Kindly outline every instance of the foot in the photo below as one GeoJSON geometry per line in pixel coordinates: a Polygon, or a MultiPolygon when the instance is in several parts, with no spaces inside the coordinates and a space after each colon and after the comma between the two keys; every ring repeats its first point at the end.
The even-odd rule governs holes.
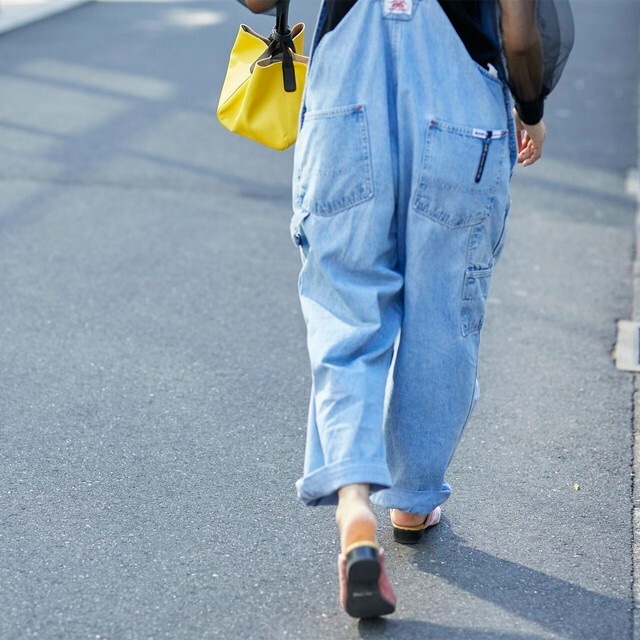
{"type": "Polygon", "coordinates": [[[341,552],[338,561],[341,606],[352,617],[363,618],[387,615],[395,610],[396,598],[384,567],[384,553],[378,546],[376,537],[377,525],[369,500],[369,485],[350,485],[339,489],[339,503],[336,513],[336,520],[340,533],[341,552]]]}
{"type": "Polygon", "coordinates": [[[368,547],[358,547],[345,556],[342,552],[338,557],[338,563],[340,594],[340,602],[343,609],[350,616],[356,618],[371,618],[390,614],[395,611],[396,603],[396,597],[393,588],[385,570],[384,551],[368,547]]]}
{"type": "Polygon", "coordinates": [[[401,511],[397,509],[390,509],[390,515],[391,521],[394,526],[405,527],[433,526],[439,522],[441,513],[440,507],[436,507],[433,511],[425,515],[419,514],[415,514],[401,511]]]}
{"type": "Polygon", "coordinates": [[[409,513],[401,511],[397,509],[390,509],[390,517],[393,525],[407,527],[412,527],[421,525],[425,522],[427,515],[409,513]]]}
{"type": "Polygon", "coordinates": [[[438,524],[441,517],[441,512],[440,507],[436,507],[434,510],[426,515],[412,514],[393,509],[390,513],[391,521],[393,528],[393,537],[395,541],[404,544],[416,544],[422,540],[424,533],[427,528],[438,524]]]}

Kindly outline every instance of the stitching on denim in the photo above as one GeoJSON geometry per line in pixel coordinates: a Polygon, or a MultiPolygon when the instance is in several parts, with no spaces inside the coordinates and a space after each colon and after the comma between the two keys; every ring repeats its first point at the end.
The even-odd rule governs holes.
{"type": "MultiPolygon", "coordinates": [[[[304,169],[296,174],[297,190],[296,204],[300,209],[308,214],[324,217],[330,217],[364,202],[372,198],[374,193],[372,173],[370,143],[365,105],[358,104],[313,111],[306,111],[305,116],[305,122],[308,127],[310,122],[321,120],[327,121],[331,119],[356,117],[356,121],[358,141],[358,156],[352,165],[358,167],[359,182],[353,186],[349,194],[341,197],[337,197],[328,202],[305,202],[307,190],[301,183],[304,176],[304,169]]],[[[327,177],[335,174],[335,171],[327,170],[314,174],[327,177]]],[[[311,178],[307,175],[307,181],[311,178]]]]}

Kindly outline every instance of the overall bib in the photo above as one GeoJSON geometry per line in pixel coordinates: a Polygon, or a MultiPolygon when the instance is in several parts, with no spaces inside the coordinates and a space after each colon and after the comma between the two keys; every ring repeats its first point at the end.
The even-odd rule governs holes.
{"type": "MultiPolygon", "coordinates": [[[[443,478],[477,396],[476,378],[479,341],[493,269],[502,247],[509,204],[509,181],[516,156],[515,135],[508,89],[496,75],[475,63],[436,0],[359,0],[335,29],[322,37],[312,53],[294,160],[292,235],[304,258],[298,288],[307,329],[312,378],[304,474],[297,484],[299,498],[308,505],[336,504],[338,488],[351,483],[370,483],[374,504],[425,515],[447,499],[451,490],[443,478]]],[[[316,34],[320,32],[325,15],[322,7],[316,34]]]]}

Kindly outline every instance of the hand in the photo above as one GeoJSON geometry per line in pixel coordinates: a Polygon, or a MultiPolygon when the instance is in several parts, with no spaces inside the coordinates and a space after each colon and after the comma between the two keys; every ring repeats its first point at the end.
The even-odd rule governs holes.
{"type": "Polygon", "coordinates": [[[513,111],[515,121],[518,152],[517,162],[525,166],[529,166],[535,163],[542,155],[542,149],[546,136],[546,128],[542,120],[534,125],[529,125],[522,122],[515,108],[513,111]]]}

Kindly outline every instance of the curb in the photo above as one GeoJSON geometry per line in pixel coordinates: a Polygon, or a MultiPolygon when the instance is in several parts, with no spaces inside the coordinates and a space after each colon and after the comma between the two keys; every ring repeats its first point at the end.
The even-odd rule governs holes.
{"type": "Polygon", "coordinates": [[[93,0],[50,0],[39,4],[7,4],[0,2],[0,34],[28,25],[32,23],[72,9],[92,1],[93,0]]]}

